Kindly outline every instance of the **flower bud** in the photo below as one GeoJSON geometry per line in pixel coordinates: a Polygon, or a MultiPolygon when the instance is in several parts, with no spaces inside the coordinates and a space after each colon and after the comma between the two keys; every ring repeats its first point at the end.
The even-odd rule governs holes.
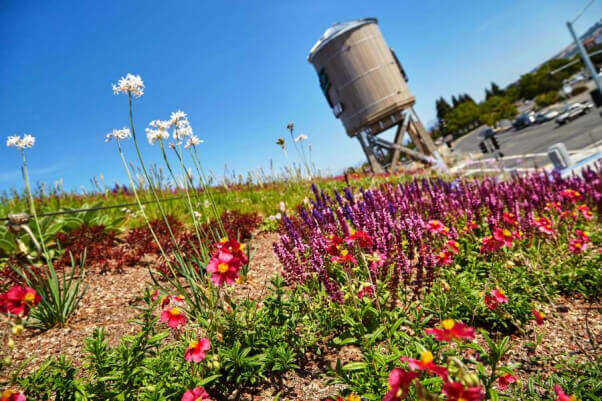
{"type": "Polygon", "coordinates": [[[18,324],[12,326],[12,334],[16,336],[20,336],[22,333],[24,329],[24,328],[22,325],[18,324]]]}
{"type": "Polygon", "coordinates": [[[475,387],[480,386],[480,382],[478,377],[476,374],[472,373],[466,373],[461,379],[461,381],[465,386],[470,387],[475,387]]]}
{"type": "Polygon", "coordinates": [[[443,280],[441,282],[441,288],[443,292],[447,292],[450,291],[451,286],[450,288],[449,282],[448,284],[447,281],[443,280]]]}

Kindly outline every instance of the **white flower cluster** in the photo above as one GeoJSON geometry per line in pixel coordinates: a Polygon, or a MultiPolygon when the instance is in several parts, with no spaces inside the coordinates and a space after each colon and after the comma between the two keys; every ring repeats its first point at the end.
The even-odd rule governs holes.
{"type": "Polygon", "coordinates": [[[119,129],[114,129],[110,134],[109,132],[106,136],[105,142],[109,142],[110,140],[114,139],[118,141],[127,139],[131,137],[132,136],[129,128],[123,127],[125,128],[119,129]]]}
{"type": "Polygon", "coordinates": [[[158,140],[164,140],[168,139],[170,135],[169,133],[169,129],[171,126],[171,121],[158,120],[154,120],[149,123],[151,128],[146,128],[145,131],[149,142],[152,146],[158,140]]]}
{"type": "Polygon", "coordinates": [[[155,120],[150,122],[150,127],[145,130],[149,142],[152,146],[159,140],[165,140],[169,138],[169,130],[173,127],[173,137],[179,144],[188,137],[185,147],[186,148],[194,147],[204,142],[195,135],[185,112],[179,110],[171,113],[169,120],[155,120]]]}
{"type": "Polygon", "coordinates": [[[29,134],[25,134],[22,139],[20,136],[10,136],[7,138],[6,145],[8,147],[16,147],[23,150],[23,149],[32,148],[35,143],[36,138],[29,134]]]}
{"type": "Polygon", "coordinates": [[[295,142],[300,142],[308,139],[308,136],[304,134],[302,134],[298,135],[295,139],[295,142]]]}
{"type": "Polygon", "coordinates": [[[117,85],[113,84],[112,86],[114,94],[118,94],[122,93],[135,95],[137,97],[141,97],[144,93],[144,83],[139,75],[134,75],[130,73],[123,77],[118,81],[117,85]]]}

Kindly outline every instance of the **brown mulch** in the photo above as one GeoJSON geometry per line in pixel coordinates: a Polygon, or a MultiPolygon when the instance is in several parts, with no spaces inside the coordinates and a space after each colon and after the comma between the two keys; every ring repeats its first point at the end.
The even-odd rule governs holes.
{"type": "MultiPolygon", "coordinates": [[[[53,329],[43,332],[27,329],[21,337],[16,338],[14,350],[0,349],[0,358],[10,355],[13,360],[13,367],[25,362],[25,372],[30,372],[49,358],[63,354],[72,359],[77,366],[83,361],[83,340],[97,328],[106,327],[109,345],[116,345],[124,335],[133,334],[138,327],[128,321],[136,317],[141,295],[144,289],[153,285],[146,267],[138,266],[121,273],[102,274],[97,272],[89,272],[85,280],[88,288],[79,308],[74,314],[67,327],[53,329]]],[[[522,365],[515,371],[522,379],[540,371],[546,374],[553,372],[555,364],[570,357],[583,361],[601,355],[602,333],[601,305],[590,306],[582,300],[561,298],[543,310],[548,314],[542,327],[533,322],[528,325],[523,335],[512,335],[511,341],[512,347],[504,364],[518,363],[522,365]],[[535,350],[530,343],[535,342],[536,334],[543,334],[541,342],[535,350]]],[[[337,394],[343,387],[339,385],[327,385],[323,374],[328,367],[333,367],[338,358],[344,363],[361,359],[361,351],[355,346],[346,346],[336,349],[325,348],[324,355],[318,359],[315,355],[307,355],[299,372],[288,372],[253,392],[242,390],[240,394],[230,394],[231,399],[261,401],[273,400],[279,393],[279,400],[316,400],[337,394]]],[[[272,251],[272,243],[277,240],[277,233],[259,233],[251,243],[252,258],[247,281],[234,287],[234,297],[261,300],[265,295],[265,290],[270,278],[280,273],[281,267],[272,251]]],[[[482,343],[482,338],[476,340],[482,343]]]]}

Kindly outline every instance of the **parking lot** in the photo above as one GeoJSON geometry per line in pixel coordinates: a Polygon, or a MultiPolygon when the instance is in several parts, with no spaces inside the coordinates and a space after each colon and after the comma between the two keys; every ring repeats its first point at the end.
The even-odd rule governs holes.
{"type": "MultiPolygon", "coordinates": [[[[563,125],[559,126],[553,121],[535,125],[517,131],[513,129],[507,132],[496,135],[504,156],[525,155],[525,159],[514,158],[503,163],[508,167],[532,167],[536,165],[541,166],[549,161],[547,157],[530,158],[529,155],[540,153],[546,153],[550,146],[560,142],[564,143],[568,150],[579,150],[591,145],[602,139],[602,119],[599,109],[593,109],[589,113],[563,125]]],[[[481,153],[478,144],[482,139],[478,134],[478,129],[455,141],[453,146],[454,152],[469,153],[481,153]]]]}

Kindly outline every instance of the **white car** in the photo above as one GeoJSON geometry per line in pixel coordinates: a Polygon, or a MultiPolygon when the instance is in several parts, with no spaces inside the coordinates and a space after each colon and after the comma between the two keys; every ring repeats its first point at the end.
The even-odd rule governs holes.
{"type": "Polygon", "coordinates": [[[581,103],[575,103],[571,105],[560,114],[555,120],[558,125],[562,125],[585,114],[590,111],[593,106],[587,102],[581,103]]]}

